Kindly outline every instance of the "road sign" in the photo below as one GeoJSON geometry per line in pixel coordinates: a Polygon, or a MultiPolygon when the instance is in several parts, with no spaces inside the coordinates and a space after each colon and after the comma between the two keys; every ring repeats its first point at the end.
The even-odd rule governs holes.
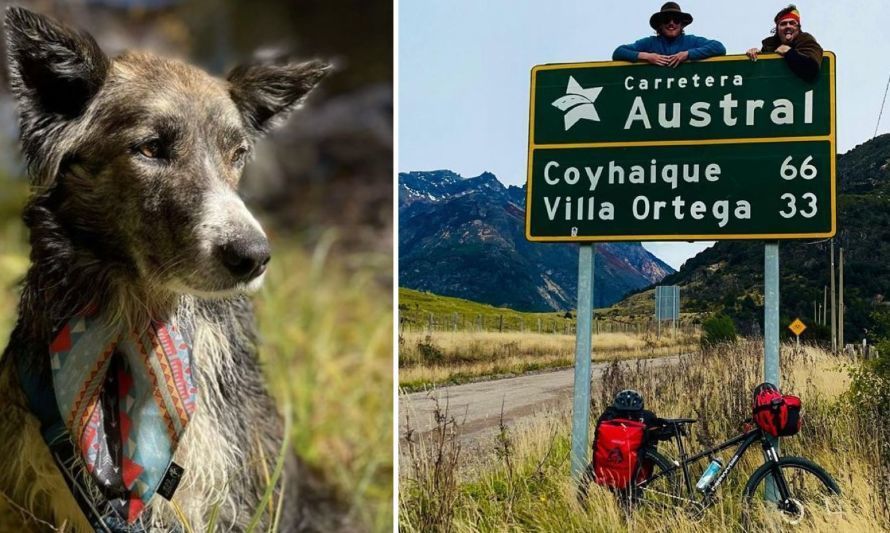
{"type": "Polygon", "coordinates": [[[806,325],[798,318],[797,318],[787,327],[797,336],[801,335],[806,329],[806,325]]]}
{"type": "Polygon", "coordinates": [[[675,321],[679,319],[679,286],[673,285],[671,286],[656,286],[655,290],[656,304],[656,320],[660,322],[664,320],[673,320],[675,321]]]}
{"type": "Polygon", "coordinates": [[[768,55],[753,63],[744,56],[729,56],[685,64],[676,69],[620,62],[544,65],[532,69],[531,109],[529,139],[526,235],[532,241],[570,241],[775,239],[825,237],[835,234],[835,57],[827,51],[818,81],[809,84],[792,73],[780,56],[768,55]]]}

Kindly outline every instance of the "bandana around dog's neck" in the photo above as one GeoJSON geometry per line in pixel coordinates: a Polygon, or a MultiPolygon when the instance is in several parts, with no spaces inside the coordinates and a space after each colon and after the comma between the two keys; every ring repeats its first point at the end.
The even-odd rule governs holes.
{"type": "MultiPolygon", "coordinates": [[[[176,326],[153,321],[144,331],[123,333],[115,326],[110,326],[94,314],[75,316],[61,328],[49,347],[53,391],[66,439],[43,432],[52,450],[60,440],[72,442],[93,481],[87,504],[91,510],[111,508],[117,516],[112,518],[134,523],[158,489],[169,469],[173,469],[172,456],[196,408],[197,390],[193,375],[190,345],[176,326]]],[[[72,469],[60,464],[78,501],[83,505],[83,488],[71,482],[72,469]]],[[[54,452],[57,462],[64,462],[65,458],[54,452]]],[[[99,518],[103,526],[108,527],[106,518],[99,518]]],[[[96,515],[108,515],[100,510],[96,515]]]]}

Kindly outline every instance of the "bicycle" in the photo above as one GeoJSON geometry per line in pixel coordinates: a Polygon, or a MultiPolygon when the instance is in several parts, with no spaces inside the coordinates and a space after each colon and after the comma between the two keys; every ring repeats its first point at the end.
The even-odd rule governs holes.
{"type": "MultiPolygon", "coordinates": [[[[744,518],[746,528],[752,518],[750,512],[756,502],[763,501],[765,505],[779,511],[786,522],[796,524],[803,519],[807,506],[820,506],[829,507],[832,499],[840,496],[840,489],[834,479],[818,465],[808,459],[792,456],[780,457],[768,434],[755,424],[741,434],[713,447],[689,456],[686,452],[683,437],[689,435],[686,426],[696,423],[696,419],[679,418],[675,419],[660,419],[660,426],[648,429],[648,445],[643,447],[630,487],[619,494],[631,506],[642,503],[666,505],[687,504],[687,510],[693,518],[701,518],[705,510],[716,502],[716,492],[736,466],[743,455],[755,443],[760,441],[764,454],[764,464],[751,474],[743,491],[744,518]],[[738,444],[738,448],[726,464],[703,490],[694,489],[688,466],[738,444]],[[653,444],[674,439],[676,443],[680,459],[672,460],[658,452],[653,444]]],[[[584,497],[593,478],[593,462],[582,477],[579,496],[584,497]]]]}

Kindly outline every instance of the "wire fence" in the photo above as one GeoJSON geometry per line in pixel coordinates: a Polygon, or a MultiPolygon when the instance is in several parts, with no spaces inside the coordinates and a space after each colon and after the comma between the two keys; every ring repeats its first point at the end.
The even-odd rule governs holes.
{"type": "MultiPolygon", "coordinates": [[[[526,332],[530,333],[572,335],[576,333],[577,320],[573,317],[528,317],[504,315],[452,313],[443,314],[415,312],[408,316],[400,315],[400,334],[408,333],[455,332],[461,331],[482,332],[526,332]]],[[[636,318],[620,319],[595,317],[592,325],[593,333],[619,333],[643,335],[682,334],[699,334],[700,328],[698,321],[692,318],[682,317],[677,321],[657,321],[653,318],[636,318]]]]}

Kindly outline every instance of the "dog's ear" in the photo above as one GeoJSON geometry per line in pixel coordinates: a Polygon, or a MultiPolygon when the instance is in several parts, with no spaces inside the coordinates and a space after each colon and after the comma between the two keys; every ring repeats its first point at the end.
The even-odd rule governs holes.
{"type": "Polygon", "coordinates": [[[55,115],[67,119],[79,116],[104,83],[110,62],[90,34],[68,28],[48,18],[18,7],[11,7],[6,10],[5,24],[11,89],[18,99],[24,113],[46,116],[55,115]]]}
{"type": "Polygon", "coordinates": [[[229,74],[230,94],[248,125],[257,134],[265,133],[292,110],[299,105],[311,90],[331,69],[330,65],[320,60],[313,60],[304,63],[285,65],[244,65],[237,67],[229,74]]]}

